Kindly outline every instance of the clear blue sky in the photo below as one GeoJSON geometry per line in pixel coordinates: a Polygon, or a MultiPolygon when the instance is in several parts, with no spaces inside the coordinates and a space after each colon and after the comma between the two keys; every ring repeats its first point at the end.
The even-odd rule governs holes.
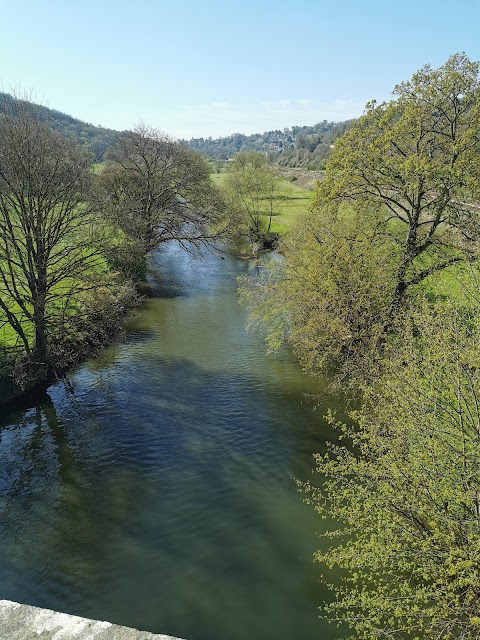
{"type": "Polygon", "coordinates": [[[236,131],[249,133],[326,120],[342,120],[360,115],[368,99],[387,100],[393,87],[427,62],[437,68],[454,52],[465,51],[472,60],[480,60],[480,0],[405,0],[393,2],[388,0],[157,0],[0,0],[0,84],[5,92],[14,87],[33,91],[37,101],[92,123],[118,129],[131,128],[141,120],[178,137],[227,135],[236,131]]]}

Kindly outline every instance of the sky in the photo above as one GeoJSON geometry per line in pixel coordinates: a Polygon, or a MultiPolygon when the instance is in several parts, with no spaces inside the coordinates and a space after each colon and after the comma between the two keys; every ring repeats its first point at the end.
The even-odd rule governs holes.
{"type": "Polygon", "coordinates": [[[360,116],[367,101],[390,99],[393,88],[427,63],[439,68],[452,53],[464,51],[472,60],[480,60],[480,0],[405,0],[395,2],[383,0],[134,0],[0,0],[0,90],[31,94],[33,100],[93,124],[121,130],[134,128],[140,121],[178,138],[222,136],[238,132],[247,134],[329,120],[338,121],[360,116]]]}

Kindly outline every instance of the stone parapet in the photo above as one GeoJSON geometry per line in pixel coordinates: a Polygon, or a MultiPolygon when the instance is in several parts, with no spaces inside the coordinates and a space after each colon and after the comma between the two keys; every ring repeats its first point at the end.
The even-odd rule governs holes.
{"type": "Polygon", "coordinates": [[[139,631],[107,622],[96,621],[76,616],[65,614],[5,600],[0,600],[0,640],[181,640],[170,636],[139,631]]]}

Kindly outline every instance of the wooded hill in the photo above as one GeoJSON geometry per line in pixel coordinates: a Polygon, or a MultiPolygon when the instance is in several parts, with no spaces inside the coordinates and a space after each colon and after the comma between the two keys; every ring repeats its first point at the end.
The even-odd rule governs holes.
{"type": "Polygon", "coordinates": [[[216,138],[193,138],[183,143],[215,160],[228,160],[241,151],[255,151],[268,154],[269,160],[288,167],[305,167],[311,169],[323,169],[331,151],[331,147],[336,139],[352,126],[354,120],[336,123],[324,121],[312,126],[298,126],[256,134],[248,135],[236,133],[226,137],[216,138]]]}
{"type": "MultiPolygon", "coordinates": [[[[121,132],[86,123],[62,112],[39,105],[34,104],[34,109],[42,119],[46,119],[49,124],[55,129],[78,140],[81,144],[88,144],[91,148],[97,162],[102,161],[105,153],[108,148],[119,139],[121,132]]],[[[0,112],[13,105],[13,99],[11,95],[4,93],[0,93],[0,112]]]]}
{"type": "MultiPolygon", "coordinates": [[[[228,160],[241,151],[257,151],[268,155],[270,161],[286,167],[302,167],[310,169],[323,169],[331,151],[331,147],[336,139],[352,126],[354,120],[336,123],[325,120],[312,126],[299,126],[249,135],[237,133],[222,138],[194,138],[180,142],[214,160],[228,160]]],[[[90,146],[97,162],[101,162],[108,148],[119,139],[121,132],[87,123],[57,110],[40,105],[33,105],[40,116],[46,119],[53,128],[76,139],[81,143],[90,146]]],[[[0,92],[0,113],[14,101],[11,95],[0,92]]]]}

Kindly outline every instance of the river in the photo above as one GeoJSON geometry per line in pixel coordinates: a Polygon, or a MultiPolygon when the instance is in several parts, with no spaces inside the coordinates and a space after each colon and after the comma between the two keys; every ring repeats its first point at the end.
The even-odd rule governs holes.
{"type": "Polygon", "coordinates": [[[328,594],[319,582],[321,568],[313,563],[312,556],[321,543],[318,534],[327,526],[297,492],[294,478],[309,479],[313,465],[312,453],[325,450],[325,442],[334,436],[321,417],[332,401],[325,399],[319,408],[310,398],[321,393],[321,382],[305,377],[288,351],[268,357],[260,336],[245,332],[245,312],[237,304],[236,277],[252,268],[249,262],[205,252],[202,258],[193,258],[173,245],[163,247],[153,259],[150,277],[153,291],[129,324],[126,339],[75,369],[65,382],[54,383],[46,393],[0,415],[0,598],[16,601],[193,640],[301,640],[340,638],[343,633],[318,618],[318,606],[328,594]]]}

